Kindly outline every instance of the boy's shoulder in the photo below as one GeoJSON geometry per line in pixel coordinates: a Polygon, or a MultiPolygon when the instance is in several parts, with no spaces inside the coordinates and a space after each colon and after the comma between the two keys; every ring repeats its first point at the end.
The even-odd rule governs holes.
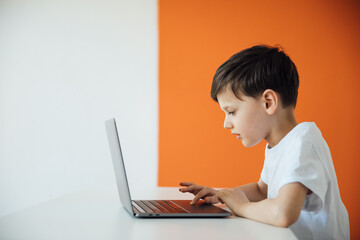
{"type": "Polygon", "coordinates": [[[332,161],[330,151],[328,146],[325,140],[322,135],[320,130],[314,122],[304,122],[297,125],[293,130],[292,136],[289,137],[284,144],[283,151],[281,155],[286,156],[288,162],[290,157],[294,162],[303,163],[309,163],[309,161],[317,160],[325,166],[332,161]]]}
{"type": "Polygon", "coordinates": [[[314,122],[303,122],[299,124],[288,134],[290,136],[287,138],[288,144],[294,143],[292,144],[298,144],[305,143],[313,145],[323,144],[324,143],[324,139],[323,138],[320,130],[314,122]]]}
{"type": "Polygon", "coordinates": [[[301,155],[305,152],[309,153],[314,151],[327,145],[319,129],[314,122],[302,122],[295,127],[282,139],[278,145],[270,149],[266,147],[266,155],[275,157],[278,156],[285,156],[301,154],[301,155]]]}
{"type": "Polygon", "coordinates": [[[319,129],[317,126],[314,122],[301,122],[303,123],[299,123],[292,131],[294,131],[298,137],[304,137],[304,138],[313,136],[315,134],[319,134],[317,133],[321,131],[319,129]]]}

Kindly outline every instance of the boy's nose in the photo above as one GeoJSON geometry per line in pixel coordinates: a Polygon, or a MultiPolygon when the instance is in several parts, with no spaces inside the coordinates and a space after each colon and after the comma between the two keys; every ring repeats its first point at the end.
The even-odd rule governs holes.
{"type": "Polygon", "coordinates": [[[233,127],[232,123],[228,121],[226,120],[228,119],[225,119],[224,124],[224,128],[227,129],[232,129],[233,127]]]}

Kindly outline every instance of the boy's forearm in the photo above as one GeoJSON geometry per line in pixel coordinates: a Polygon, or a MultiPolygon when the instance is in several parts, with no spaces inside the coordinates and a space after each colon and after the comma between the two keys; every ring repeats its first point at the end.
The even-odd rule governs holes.
{"type": "Polygon", "coordinates": [[[293,220],[289,218],[287,213],[283,211],[282,207],[278,205],[274,199],[267,199],[257,202],[249,202],[242,205],[238,208],[233,209],[234,213],[239,216],[257,221],[264,223],[269,224],[280,227],[289,227],[293,222],[293,220]]]}
{"type": "Polygon", "coordinates": [[[257,202],[251,202],[245,197],[245,193],[227,191],[222,199],[236,215],[255,220],[261,222],[281,227],[287,227],[296,222],[300,215],[308,190],[305,186],[298,182],[290,183],[284,186],[280,189],[277,198],[267,199],[257,202]]]}
{"type": "Polygon", "coordinates": [[[234,190],[239,190],[243,191],[250,202],[257,202],[266,199],[266,195],[265,197],[260,191],[259,186],[258,188],[258,183],[250,183],[245,185],[244,185],[234,188],[234,190]]]}
{"type": "MultiPolygon", "coordinates": [[[[287,227],[294,222],[291,221],[296,220],[296,215],[292,214],[291,204],[283,204],[285,202],[274,199],[266,199],[256,202],[251,202],[247,197],[245,192],[241,190],[241,187],[239,187],[237,188],[220,190],[217,194],[218,198],[223,202],[230,208],[232,212],[238,216],[273,225],[281,227],[287,227]],[[290,217],[295,216],[294,219],[290,217]]],[[[248,190],[254,190],[254,185],[247,185],[246,187],[242,187],[248,190]]]]}

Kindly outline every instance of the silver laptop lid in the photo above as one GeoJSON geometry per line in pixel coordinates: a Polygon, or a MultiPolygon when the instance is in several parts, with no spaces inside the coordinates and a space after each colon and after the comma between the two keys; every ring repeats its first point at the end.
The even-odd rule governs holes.
{"type": "Polygon", "coordinates": [[[111,153],[115,174],[118,189],[120,200],[122,204],[132,216],[134,214],[131,203],[131,199],[125,168],[121,148],[116,125],[115,119],[110,119],[105,121],[105,125],[107,133],[109,145],[111,153]]]}

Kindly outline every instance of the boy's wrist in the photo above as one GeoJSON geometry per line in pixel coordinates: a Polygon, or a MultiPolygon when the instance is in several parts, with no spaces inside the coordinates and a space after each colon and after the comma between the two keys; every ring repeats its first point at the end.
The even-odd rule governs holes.
{"type": "Polygon", "coordinates": [[[236,189],[223,189],[225,190],[220,190],[217,194],[218,199],[222,202],[226,204],[236,215],[241,216],[243,215],[244,210],[248,205],[246,204],[250,203],[244,192],[239,189],[235,190],[236,189]]]}
{"type": "Polygon", "coordinates": [[[239,205],[235,211],[235,213],[236,215],[241,217],[245,217],[245,213],[247,208],[251,205],[251,202],[243,202],[243,203],[239,205]]]}

